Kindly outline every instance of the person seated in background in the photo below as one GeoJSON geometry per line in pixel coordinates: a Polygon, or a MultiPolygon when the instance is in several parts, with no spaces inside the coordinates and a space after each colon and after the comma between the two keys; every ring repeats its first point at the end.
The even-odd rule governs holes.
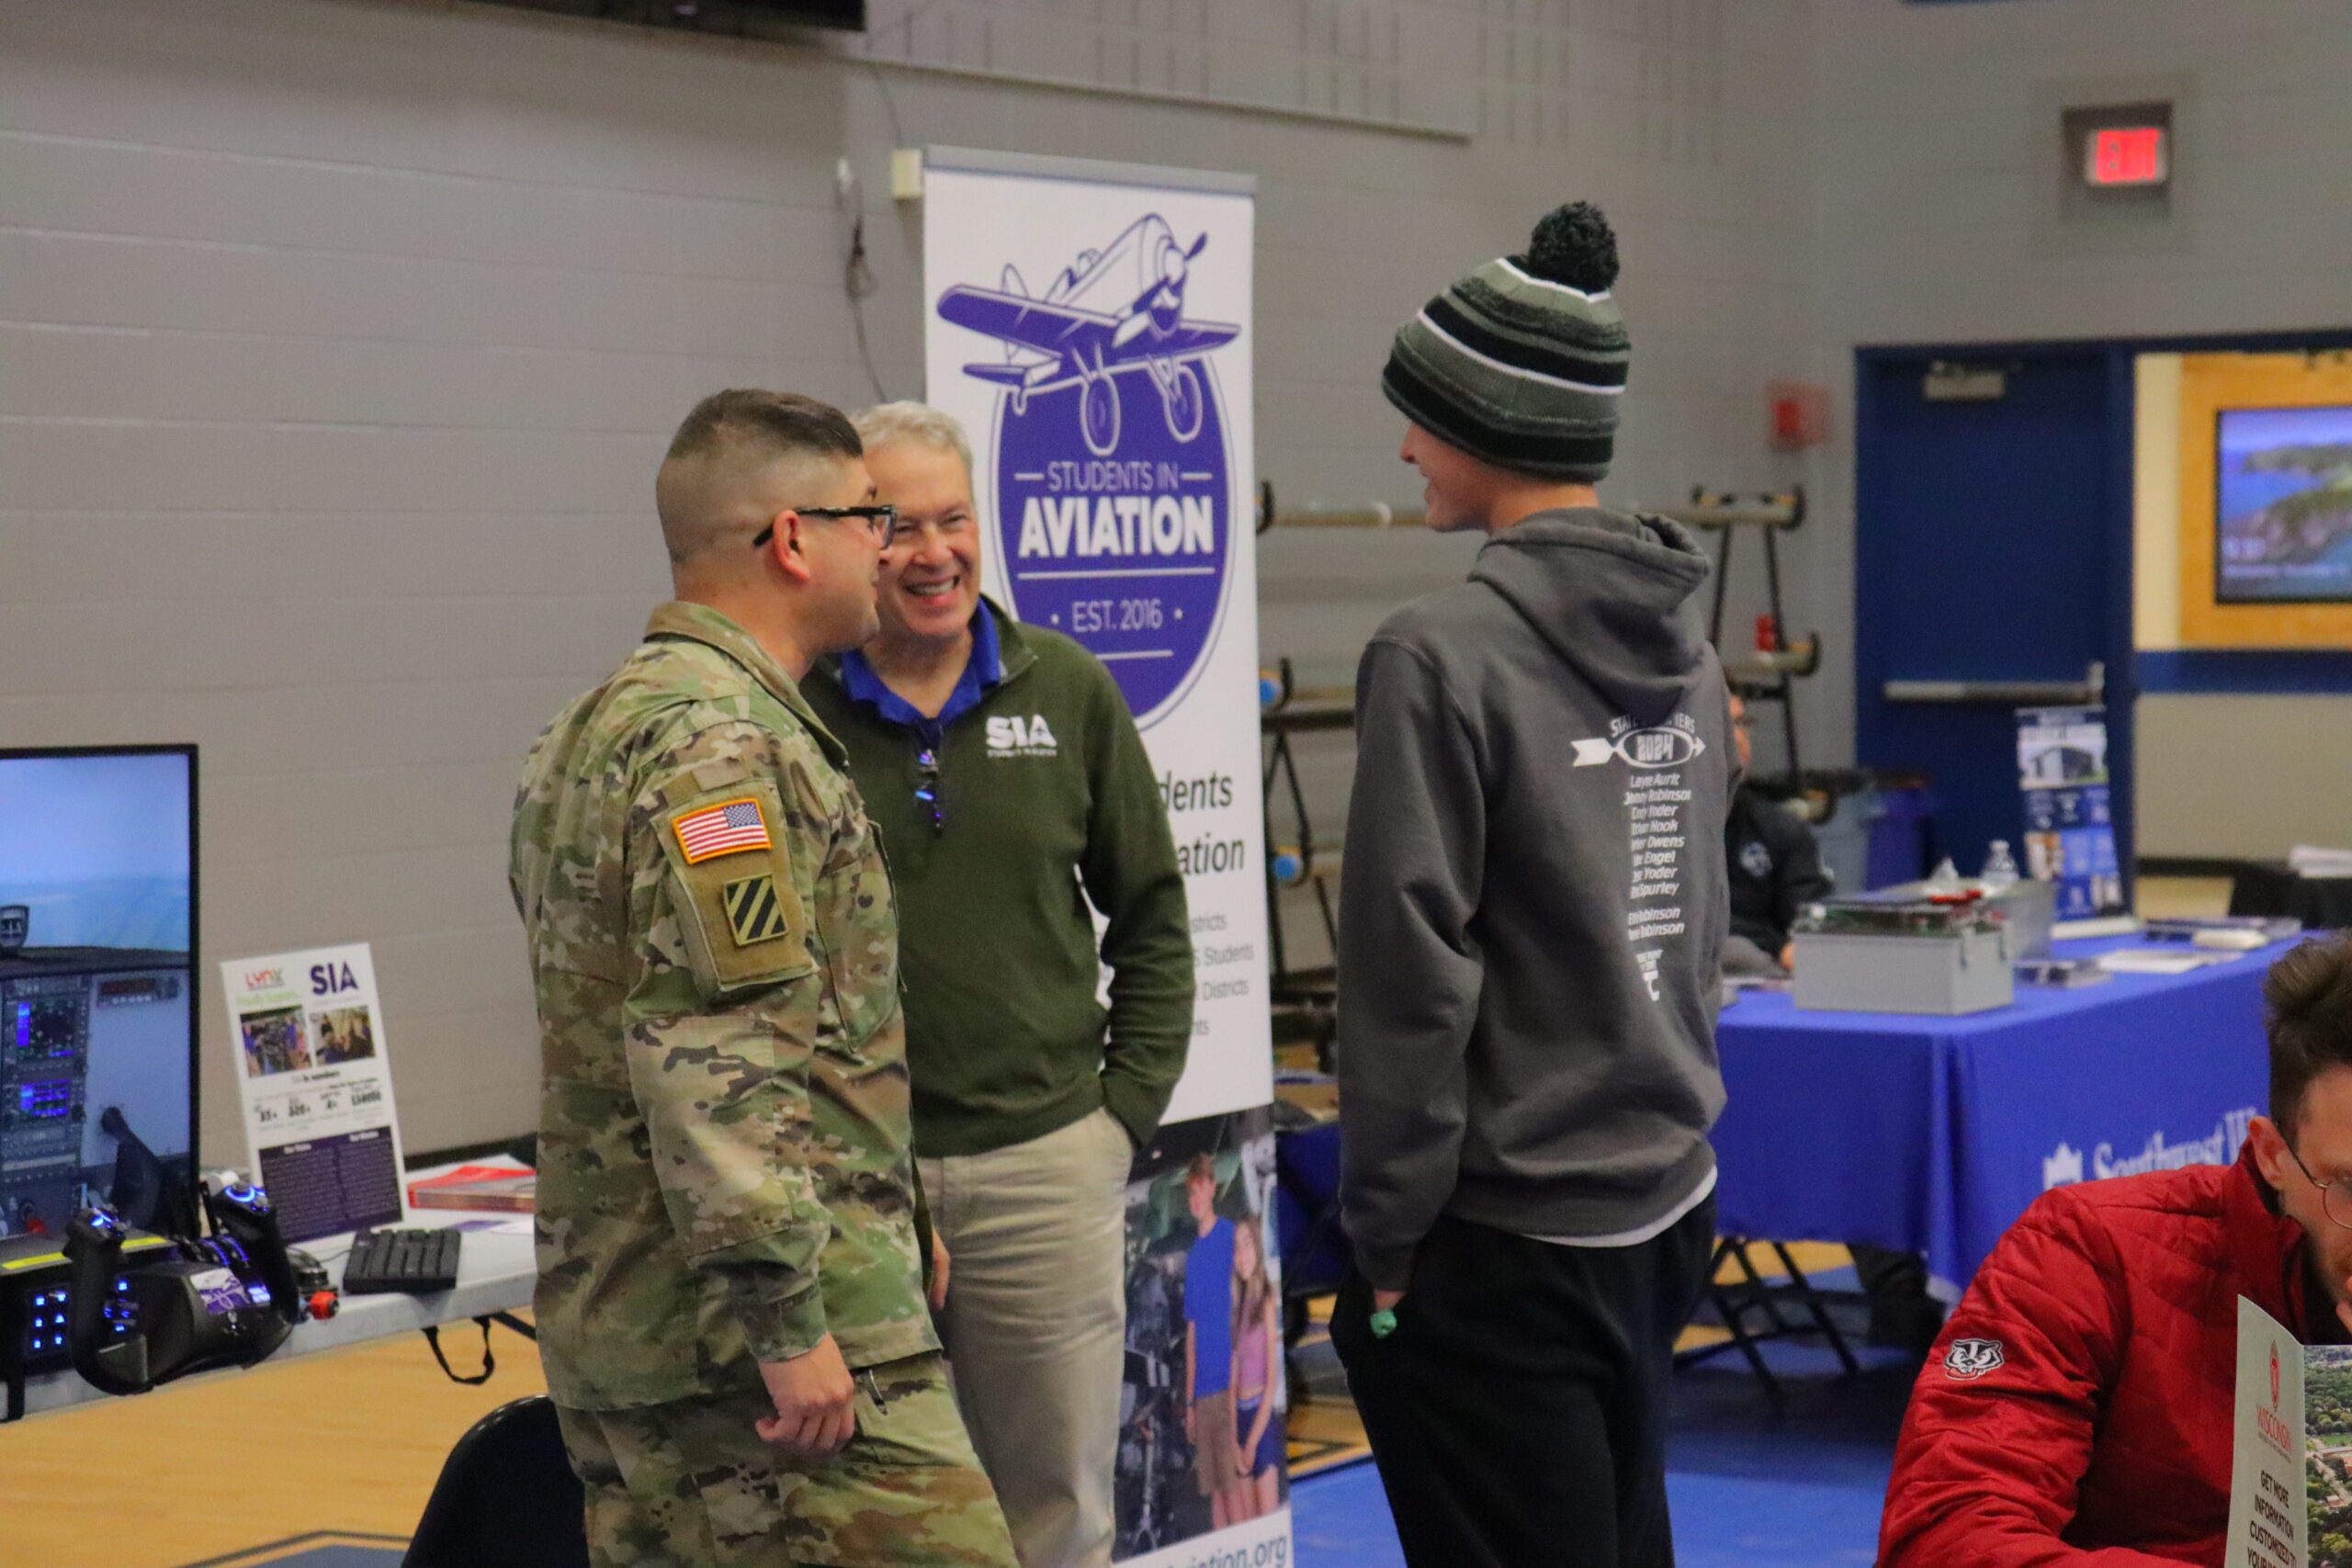
{"type": "MultiPolygon", "coordinates": [[[[1724,829],[1732,922],[1723,956],[1724,972],[1731,976],[1778,978],[1794,969],[1792,926],[1804,907],[1826,896],[1834,884],[1822,866],[1817,840],[1809,822],[1744,781],[1736,793],[1724,829]]],[[[1752,719],[1742,698],[1736,694],[1731,699],[1735,739],[1743,776],[1753,773],[1752,719]]]]}
{"type": "MultiPolygon", "coordinates": [[[[1734,739],[1744,781],[1736,791],[1724,830],[1731,918],[1722,962],[1726,976],[1782,979],[1795,969],[1792,925],[1805,906],[1830,895],[1835,881],[1822,864],[1818,842],[1810,821],[1753,785],[1753,718],[1744,699],[1735,692],[1730,700],[1734,739]]],[[[1869,1298],[1871,1343],[1924,1349],[1942,1320],[1941,1307],[1928,1294],[1925,1261],[1918,1253],[1848,1242],[1859,1280],[1869,1298]]]]}
{"type": "Polygon", "coordinates": [[[1918,1379],[1897,1445],[1880,1539],[1881,1568],[2122,1568],[2126,1563],[2223,1563],[2234,1438],[2237,1296],[2250,1298],[2308,1344],[2352,1342],[2352,936],[2306,942],[2276,963],[2267,978],[2270,1117],[2255,1117],[2238,1161],[2064,1186],[2039,1198],[1995,1248],[1955,1310],[1918,1379]]]}

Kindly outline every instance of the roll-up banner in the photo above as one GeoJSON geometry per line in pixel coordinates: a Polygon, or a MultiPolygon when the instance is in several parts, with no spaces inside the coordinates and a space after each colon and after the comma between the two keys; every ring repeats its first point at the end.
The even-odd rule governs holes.
{"type": "Polygon", "coordinates": [[[1074,637],[1113,671],[1153,758],[1186,878],[1198,972],[1191,1057],[1160,1134],[1137,1157],[1129,1187],[1127,1372],[1119,1462],[1116,1558],[1147,1568],[1213,1562],[1267,1568],[1289,1559],[1277,1250],[1270,1232],[1273,1163],[1257,688],[1252,364],[1253,178],[1247,175],[930,147],[922,178],[927,400],[960,418],[972,437],[988,592],[1019,619],[1074,637]]]}

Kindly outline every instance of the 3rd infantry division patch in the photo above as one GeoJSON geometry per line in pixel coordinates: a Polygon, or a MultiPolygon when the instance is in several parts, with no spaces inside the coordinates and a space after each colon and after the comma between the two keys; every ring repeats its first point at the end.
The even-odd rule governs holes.
{"type": "Polygon", "coordinates": [[[726,884],[722,889],[722,901],[736,946],[751,945],[786,935],[789,927],[777,900],[772,874],[765,874],[726,884]]]}

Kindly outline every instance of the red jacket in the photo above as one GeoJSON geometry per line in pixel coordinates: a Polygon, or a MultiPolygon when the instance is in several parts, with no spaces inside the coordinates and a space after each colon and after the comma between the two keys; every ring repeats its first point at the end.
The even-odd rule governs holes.
{"type": "Polygon", "coordinates": [[[2302,1230],[2278,1213],[2247,1152],[2231,1168],[2202,1166],[2060,1188],[2041,1197],[2003,1237],[1956,1307],[1917,1381],[1896,1449],[1879,1546],[1881,1568],[2087,1568],[2222,1563],[2233,1453],[2237,1296],[2248,1297],[2311,1343],[2345,1339],[2325,1295],[2311,1285],[2302,1230]]]}

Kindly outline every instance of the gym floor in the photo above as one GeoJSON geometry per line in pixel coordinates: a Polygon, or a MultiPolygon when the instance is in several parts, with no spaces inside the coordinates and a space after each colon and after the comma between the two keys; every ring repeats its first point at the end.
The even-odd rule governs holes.
{"type": "MultiPolygon", "coordinates": [[[[196,1382],[136,1399],[107,1401],[0,1429],[0,1559],[60,1568],[394,1568],[449,1448],[472,1422],[501,1404],[545,1389],[532,1347],[500,1329],[498,1373],[481,1388],[448,1382],[417,1337],[196,1382]],[[70,1503],[92,1493],[126,1502],[96,1510],[70,1503]]],[[[1860,1373],[1844,1377],[1827,1350],[1799,1339],[1764,1348],[1786,1395],[1776,1406],[1736,1355],[1716,1356],[1679,1374],[1668,1482],[1682,1568],[1827,1568],[1871,1563],[1894,1437],[1919,1361],[1915,1354],[1862,1348],[1860,1373]]],[[[1294,1522],[1300,1568],[1394,1568],[1402,1562],[1387,1510],[1335,1362],[1317,1332],[1302,1349],[1312,1396],[1290,1416],[1294,1522]]],[[[2211,914],[2226,906],[2227,883],[2143,880],[2143,914],[2211,914]]],[[[1842,1247],[1797,1247],[1798,1263],[1822,1287],[1852,1286],[1842,1247]]],[[[460,1366],[472,1349],[469,1329],[446,1336],[460,1366]]],[[[1686,1348],[1722,1332],[1692,1327],[1686,1348]]]]}
{"type": "MultiPolygon", "coordinates": [[[[445,1379],[421,1338],[413,1337],[96,1404],[0,1429],[0,1505],[6,1562],[67,1568],[394,1568],[448,1449],[472,1421],[501,1404],[544,1389],[532,1347],[503,1330],[493,1330],[499,1370],[488,1384],[466,1388],[445,1379]],[[103,1477],[120,1507],[67,1506],[103,1477]]],[[[1918,1359],[1897,1351],[1859,1349],[1863,1371],[1845,1378],[1826,1349],[1791,1339],[1765,1347],[1785,1394],[1777,1407],[1736,1354],[1708,1359],[1678,1375],[1669,1484],[1682,1568],[1827,1568],[1871,1563],[1893,1438],[1918,1359]]],[[[1328,1348],[1317,1335],[1302,1350],[1314,1395],[1292,1418],[1295,1561],[1303,1568],[1398,1568],[1402,1561],[1384,1498],[1328,1348]]],[[[1825,1288],[1851,1284],[1836,1249],[1805,1248],[1799,1260],[1825,1288]]],[[[473,1330],[444,1334],[459,1370],[471,1366],[473,1330]]],[[[1711,1331],[1694,1327],[1686,1344],[1704,1343],[1711,1331]]]]}

